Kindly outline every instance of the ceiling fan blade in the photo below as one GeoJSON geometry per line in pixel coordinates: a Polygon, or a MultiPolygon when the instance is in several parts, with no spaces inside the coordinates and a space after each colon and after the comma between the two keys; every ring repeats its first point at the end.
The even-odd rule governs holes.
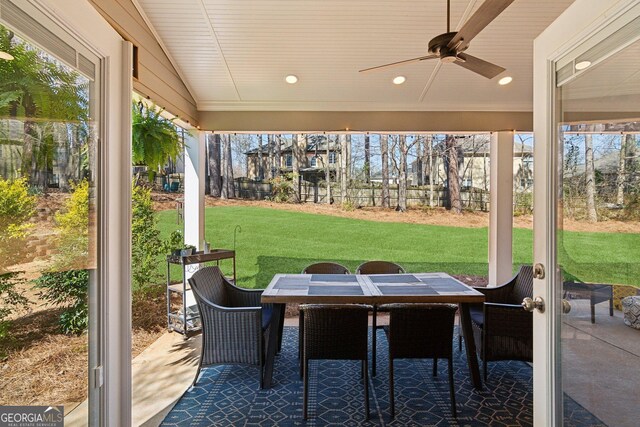
{"type": "Polygon", "coordinates": [[[365,69],[359,70],[359,72],[366,72],[373,71],[389,67],[397,66],[415,62],[423,61],[424,60],[438,58],[438,55],[430,54],[430,55],[414,58],[387,64],[369,68],[365,69]]]}
{"type": "Polygon", "coordinates": [[[515,0],[485,0],[484,2],[470,18],[465,23],[448,44],[448,48],[452,49],[457,46],[460,47],[468,45],[472,39],[488,25],[508,7],[515,0]]]}
{"type": "Polygon", "coordinates": [[[457,55],[460,60],[453,61],[454,63],[460,66],[483,76],[489,79],[493,78],[505,71],[506,69],[497,65],[491,63],[465,53],[461,53],[457,55]]]}

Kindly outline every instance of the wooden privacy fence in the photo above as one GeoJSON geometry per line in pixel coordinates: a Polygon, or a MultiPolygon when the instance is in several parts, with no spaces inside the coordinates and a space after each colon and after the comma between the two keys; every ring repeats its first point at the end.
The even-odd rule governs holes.
{"type": "MultiPolygon", "coordinates": [[[[382,187],[377,186],[352,186],[348,188],[346,200],[357,207],[382,206],[382,187]]],[[[245,180],[236,180],[235,185],[237,198],[256,200],[269,199],[272,195],[272,185],[268,183],[245,180]]],[[[474,188],[462,189],[460,194],[461,201],[463,209],[489,211],[489,192],[474,188]]],[[[306,181],[301,181],[300,186],[301,201],[307,203],[327,203],[327,189],[325,183],[314,183],[306,181]]],[[[407,192],[407,206],[429,206],[431,198],[429,186],[421,187],[408,187],[407,192]]],[[[433,188],[433,207],[446,207],[448,199],[446,188],[437,187],[433,188]]],[[[332,203],[342,204],[339,184],[333,183],[331,187],[331,195],[332,203]]],[[[397,205],[398,197],[398,185],[390,185],[389,191],[390,203],[392,207],[397,205]]]]}

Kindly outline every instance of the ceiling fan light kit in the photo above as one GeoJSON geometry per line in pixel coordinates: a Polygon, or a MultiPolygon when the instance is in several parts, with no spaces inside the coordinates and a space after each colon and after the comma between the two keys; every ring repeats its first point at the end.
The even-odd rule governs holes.
{"type": "Polygon", "coordinates": [[[431,39],[428,45],[428,55],[360,70],[360,72],[367,72],[429,59],[438,59],[444,64],[452,63],[476,73],[492,80],[507,69],[468,54],[464,53],[468,48],[471,40],[487,26],[509,6],[515,0],[486,0],[466,22],[458,32],[450,32],[450,0],[447,0],[447,32],[431,39]]]}

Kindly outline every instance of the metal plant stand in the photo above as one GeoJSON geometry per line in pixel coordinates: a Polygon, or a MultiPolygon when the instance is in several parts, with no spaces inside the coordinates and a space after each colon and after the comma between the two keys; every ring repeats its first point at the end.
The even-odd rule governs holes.
{"type": "Polygon", "coordinates": [[[220,260],[227,259],[231,259],[233,263],[233,283],[236,284],[236,263],[234,250],[220,249],[212,249],[209,253],[197,252],[190,256],[171,255],[167,256],[167,307],[168,329],[182,334],[186,338],[201,329],[200,325],[195,323],[200,317],[199,313],[195,312],[188,313],[187,308],[187,301],[186,294],[190,287],[187,280],[187,271],[194,272],[199,268],[199,264],[214,262],[219,266],[220,260]],[[171,284],[170,274],[172,265],[178,265],[182,266],[182,283],[171,284]],[[174,293],[181,296],[181,309],[172,311],[171,306],[171,297],[174,293]]]}

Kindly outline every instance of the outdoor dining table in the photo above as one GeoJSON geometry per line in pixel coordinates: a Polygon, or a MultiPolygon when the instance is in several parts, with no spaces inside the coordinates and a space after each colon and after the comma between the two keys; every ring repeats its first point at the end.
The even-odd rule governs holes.
{"type": "Polygon", "coordinates": [[[264,388],[271,388],[275,360],[280,344],[284,319],[284,311],[287,303],[315,304],[365,304],[374,305],[398,303],[444,303],[459,304],[460,322],[465,345],[467,360],[472,384],[477,390],[482,388],[469,310],[469,305],[484,302],[484,295],[447,274],[438,272],[434,273],[363,275],[313,274],[276,274],[262,295],[260,302],[273,304],[272,322],[271,326],[273,333],[269,333],[264,372],[264,388]]]}

